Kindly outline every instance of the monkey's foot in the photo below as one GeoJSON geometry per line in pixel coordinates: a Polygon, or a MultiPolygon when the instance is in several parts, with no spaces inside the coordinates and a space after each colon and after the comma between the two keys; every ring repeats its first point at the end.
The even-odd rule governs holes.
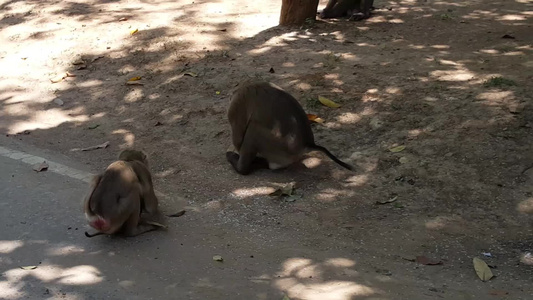
{"type": "Polygon", "coordinates": [[[350,15],[349,21],[360,21],[369,18],[370,16],[369,14],[365,14],[360,12],[357,12],[350,15]]]}

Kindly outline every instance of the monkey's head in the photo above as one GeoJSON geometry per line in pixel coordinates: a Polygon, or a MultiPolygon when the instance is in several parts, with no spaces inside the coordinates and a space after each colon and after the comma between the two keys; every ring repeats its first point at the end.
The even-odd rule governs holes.
{"type": "Polygon", "coordinates": [[[143,152],[138,150],[128,149],[127,150],[123,150],[120,154],[118,159],[120,160],[127,161],[138,161],[143,163],[147,166],[148,166],[147,155],[143,152]]]}

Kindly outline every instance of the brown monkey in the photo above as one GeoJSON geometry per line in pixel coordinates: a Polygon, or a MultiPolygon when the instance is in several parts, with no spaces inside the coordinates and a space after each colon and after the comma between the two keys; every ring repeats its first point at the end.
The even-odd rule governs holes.
{"type": "Polygon", "coordinates": [[[330,0],[320,14],[320,18],[324,19],[329,18],[336,18],[340,17],[349,16],[351,20],[357,21],[369,18],[371,14],[371,10],[373,5],[373,0],[330,0]]]}
{"type": "Polygon", "coordinates": [[[347,169],[352,170],[351,166],[339,160],[325,148],[315,144],[312,130],[306,114],[300,104],[294,97],[277,86],[266,82],[245,82],[235,90],[231,98],[231,102],[228,112],[228,117],[232,131],[232,139],[233,145],[237,152],[229,151],[226,154],[227,159],[238,173],[245,175],[250,173],[253,169],[262,168],[278,169],[286,167],[301,159],[302,155],[310,151],[317,150],[324,153],[335,162],[347,169]]]}
{"type": "Polygon", "coordinates": [[[150,216],[158,214],[158,200],[154,192],[151,175],[148,169],[146,156],[143,152],[135,150],[123,150],[119,156],[119,160],[114,162],[101,174],[94,177],[89,196],[85,199],[84,208],[89,225],[99,232],[95,234],[84,233],[88,238],[101,234],[112,234],[121,232],[128,236],[133,236],[162,227],[148,222],[141,221],[141,213],[145,212],[150,216]]]}

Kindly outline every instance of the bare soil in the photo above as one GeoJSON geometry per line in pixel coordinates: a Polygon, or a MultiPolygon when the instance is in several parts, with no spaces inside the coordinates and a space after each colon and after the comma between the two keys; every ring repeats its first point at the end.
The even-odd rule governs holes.
{"type": "MultiPolygon", "coordinates": [[[[533,294],[533,266],[526,256],[533,251],[533,3],[526,0],[506,1],[376,1],[373,18],[355,23],[343,19],[312,22],[296,28],[277,27],[281,1],[206,0],[184,1],[120,1],[82,0],[74,1],[0,0],[0,132],[39,148],[51,149],[86,164],[97,173],[108,165],[123,148],[133,147],[147,151],[164,211],[171,213],[186,207],[187,235],[201,236],[202,246],[228,249],[224,255],[233,272],[242,276],[238,289],[247,297],[234,296],[232,289],[213,280],[200,292],[189,294],[190,299],[282,299],[284,293],[291,299],[530,299],[533,294]],[[312,153],[300,164],[281,171],[260,171],[244,177],[235,173],[224,158],[231,140],[226,114],[231,89],[249,77],[272,81],[294,95],[308,112],[320,116],[326,123],[313,125],[316,141],[358,169],[348,173],[320,153],[312,153]],[[493,266],[496,277],[486,283],[478,279],[471,263],[478,256],[493,266]],[[296,181],[299,199],[273,198],[268,196],[278,185],[296,181]],[[441,265],[429,266],[410,261],[418,255],[442,261],[441,265]],[[319,94],[343,105],[335,110],[317,103],[319,94]],[[72,150],[108,142],[109,148],[85,152],[72,150]],[[253,293],[256,285],[267,285],[269,294],[253,293]],[[67,72],[74,75],[54,84],[50,80],[67,72]],[[142,85],[126,85],[128,79],[140,76],[142,85]],[[391,147],[406,146],[402,152],[390,152],[391,147]],[[398,197],[390,204],[375,203],[398,197]]],[[[169,231],[185,230],[171,225],[169,231]]],[[[165,255],[171,264],[172,252],[165,255]]]]}

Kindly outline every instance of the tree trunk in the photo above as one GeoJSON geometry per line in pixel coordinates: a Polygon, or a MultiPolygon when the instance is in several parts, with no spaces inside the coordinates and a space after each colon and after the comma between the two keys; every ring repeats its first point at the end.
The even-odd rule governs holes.
{"type": "Polygon", "coordinates": [[[282,0],[282,4],[279,25],[302,25],[308,19],[315,20],[318,6],[320,0],[282,0]]]}

